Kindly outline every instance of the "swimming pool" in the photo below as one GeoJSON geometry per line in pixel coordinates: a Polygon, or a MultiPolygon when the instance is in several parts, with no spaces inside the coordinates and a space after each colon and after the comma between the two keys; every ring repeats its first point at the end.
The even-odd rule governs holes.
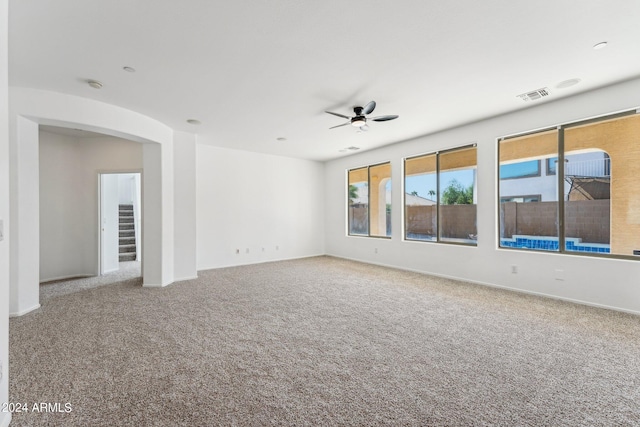
{"type": "MultiPolygon", "coordinates": [[[[559,251],[558,237],[544,236],[513,235],[512,238],[501,238],[500,243],[501,247],[520,248],[524,248],[537,250],[554,251],[559,251]]],[[[610,245],[599,243],[584,243],[581,238],[565,238],[565,247],[566,251],[586,253],[610,253],[610,245]]]]}

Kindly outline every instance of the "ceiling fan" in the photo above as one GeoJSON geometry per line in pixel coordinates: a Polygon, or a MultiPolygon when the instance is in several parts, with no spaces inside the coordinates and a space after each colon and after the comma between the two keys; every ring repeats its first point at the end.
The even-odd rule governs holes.
{"type": "Polygon", "coordinates": [[[351,117],[341,114],[329,111],[325,111],[326,113],[347,119],[348,122],[329,128],[332,129],[343,126],[350,125],[357,127],[362,131],[366,131],[370,128],[367,124],[368,120],[380,122],[392,120],[398,118],[398,115],[388,115],[378,116],[370,118],[365,117],[373,112],[376,106],[376,101],[371,101],[363,107],[359,106],[355,106],[353,109],[355,116],[351,117]]]}

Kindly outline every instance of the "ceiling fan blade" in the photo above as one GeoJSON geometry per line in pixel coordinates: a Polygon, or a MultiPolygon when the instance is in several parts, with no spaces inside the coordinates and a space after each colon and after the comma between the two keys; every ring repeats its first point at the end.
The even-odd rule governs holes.
{"type": "Polygon", "coordinates": [[[370,114],[373,112],[376,106],[376,102],[374,101],[372,101],[365,105],[364,109],[363,107],[363,112],[365,115],[370,114]]]}
{"type": "Polygon", "coordinates": [[[341,114],[328,111],[325,111],[325,113],[326,113],[343,118],[348,119],[352,118],[351,117],[341,114]]]}
{"type": "Polygon", "coordinates": [[[383,116],[380,116],[368,119],[371,120],[379,122],[386,121],[387,121],[395,119],[399,117],[398,115],[387,115],[383,116]]]}
{"type": "Polygon", "coordinates": [[[332,129],[348,125],[352,124],[350,123],[352,122],[348,122],[338,125],[334,126],[328,129],[332,129]]]}

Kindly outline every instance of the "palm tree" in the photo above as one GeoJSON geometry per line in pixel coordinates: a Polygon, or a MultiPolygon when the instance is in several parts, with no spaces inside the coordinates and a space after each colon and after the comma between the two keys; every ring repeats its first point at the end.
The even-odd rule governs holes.
{"type": "Polygon", "coordinates": [[[432,201],[433,199],[432,197],[437,194],[436,193],[434,190],[430,190],[429,189],[428,194],[431,198],[432,201]]]}
{"type": "Polygon", "coordinates": [[[358,188],[354,185],[350,184],[352,185],[349,185],[349,203],[352,204],[353,204],[353,200],[357,198],[358,196],[358,188]]]}

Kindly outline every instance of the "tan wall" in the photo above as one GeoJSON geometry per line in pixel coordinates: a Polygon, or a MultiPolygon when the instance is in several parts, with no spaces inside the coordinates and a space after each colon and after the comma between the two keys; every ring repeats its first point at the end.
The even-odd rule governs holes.
{"type": "Polygon", "coordinates": [[[364,167],[366,168],[355,169],[349,171],[349,183],[352,184],[362,182],[367,182],[368,180],[368,168],[364,167]]]}
{"type": "Polygon", "coordinates": [[[430,173],[435,173],[437,164],[436,163],[436,155],[434,154],[424,156],[408,159],[405,160],[405,175],[408,176],[419,174],[430,173]]]}
{"type": "MultiPolygon", "coordinates": [[[[475,168],[477,164],[477,151],[476,147],[471,147],[463,149],[454,150],[440,154],[440,172],[462,169],[475,168]]],[[[436,172],[436,153],[408,159],[405,160],[405,175],[408,176],[436,172]]]]}
{"type": "Polygon", "coordinates": [[[365,206],[357,206],[355,207],[349,207],[348,213],[349,219],[350,234],[368,234],[368,208],[365,206]]]}
{"type": "Polygon", "coordinates": [[[565,203],[565,209],[566,237],[578,237],[582,238],[583,242],[596,243],[610,243],[610,200],[605,199],[601,200],[577,201],[572,201],[565,203]]]}
{"type": "Polygon", "coordinates": [[[475,168],[477,164],[477,150],[475,146],[463,149],[458,149],[446,152],[440,154],[439,165],[440,172],[450,171],[464,169],[475,168]]]}
{"type": "MultiPolygon", "coordinates": [[[[453,238],[468,239],[470,234],[477,234],[477,212],[476,205],[442,205],[440,208],[440,222],[441,236],[445,238],[453,238]]],[[[406,232],[411,233],[435,236],[436,232],[436,205],[430,206],[406,206],[406,232]]]]}
{"type": "MultiPolygon", "coordinates": [[[[368,234],[368,206],[353,206],[348,209],[349,218],[350,230],[349,234],[368,234]]],[[[391,229],[391,217],[390,213],[387,213],[385,222],[386,228],[384,237],[390,235],[391,229]]]]}
{"type": "Polygon", "coordinates": [[[558,216],[558,202],[534,202],[530,203],[517,203],[516,210],[516,226],[517,234],[540,236],[558,236],[557,218],[558,216]]]}
{"type": "Polygon", "coordinates": [[[469,235],[473,235],[477,234],[477,209],[476,205],[442,205],[440,208],[440,232],[442,238],[453,238],[468,239],[469,235]]]}
{"type": "MultiPolygon", "coordinates": [[[[558,236],[556,223],[557,219],[557,202],[540,202],[524,203],[508,202],[501,204],[501,225],[503,229],[502,237],[510,238],[514,235],[552,236],[558,236]]],[[[565,203],[565,223],[566,237],[574,237],[581,238],[583,242],[594,243],[610,243],[610,200],[590,200],[588,201],[571,201],[565,203]]]]}
{"type": "Polygon", "coordinates": [[[554,157],[558,155],[558,130],[551,130],[543,132],[508,139],[500,142],[500,163],[518,162],[523,161],[532,160],[549,157],[554,157]]]}
{"type": "Polygon", "coordinates": [[[405,209],[405,222],[406,232],[409,233],[421,234],[435,236],[436,230],[436,205],[430,206],[407,206],[405,209]]]}

